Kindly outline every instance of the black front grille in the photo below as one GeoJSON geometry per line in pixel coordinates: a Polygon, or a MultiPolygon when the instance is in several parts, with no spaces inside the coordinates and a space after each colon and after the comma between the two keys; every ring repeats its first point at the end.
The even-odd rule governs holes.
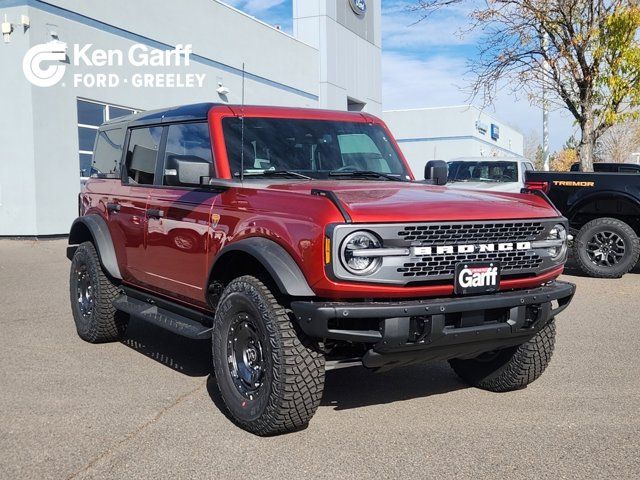
{"type": "Polygon", "coordinates": [[[436,246],[441,245],[492,243],[504,241],[513,242],[535,240],[545,228],[540,221],[524,222],[482,223],[456,224],[439,224],[407,226],[402,230],[398,232],[398,236],[414,245],[423,243],[436,246]]]}
{"type": "Polygon", "coordinates": [[[458,263],[465,262],[471,262],[496,261],[500,262],[502,274],[536,270],[543,261],[538,254],[532,251],[507,251],[505,252],[495,252],[464,254],[440,255],[432,257],[413,258],[411,262],[405,263],[396,270],[405,277],[449,277],[455,275],[455,267],[458,263]]]}

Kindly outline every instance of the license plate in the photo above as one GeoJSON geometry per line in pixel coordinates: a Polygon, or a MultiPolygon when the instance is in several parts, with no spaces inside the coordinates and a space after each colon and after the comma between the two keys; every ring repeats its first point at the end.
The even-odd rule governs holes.
{"type": "Polygon", "coordinates": [[[493,292],[499,290],[501,269],[499,262],[468,262],[456,264],[455,272],[455,294],[471,294],[493,292]]]}

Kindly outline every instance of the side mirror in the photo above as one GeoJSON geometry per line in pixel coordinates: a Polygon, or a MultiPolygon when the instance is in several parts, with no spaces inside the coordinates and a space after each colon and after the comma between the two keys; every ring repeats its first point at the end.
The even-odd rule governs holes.
{"type": "Polygon", "coordinates": [[[446,162],[441,160],[431,160],[426,163],[425,170],[424,174],[425,180],[430,181],[435,185],[444,185],[447,183],[448,173],[448,166],[446,162]]]}
{"type": "Polygon", "coordinates": [[[197,156],[185,155],[169,155],[167,158],[167,167],[164,173],[167,184],[171,186],[198,186],[202,185],[203,178],[210,179],[212,165],[206,160],[197,156]]]}

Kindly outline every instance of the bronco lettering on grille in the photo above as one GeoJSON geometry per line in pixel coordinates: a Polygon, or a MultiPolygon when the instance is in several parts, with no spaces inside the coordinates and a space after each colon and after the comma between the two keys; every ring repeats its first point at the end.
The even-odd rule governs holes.
{"type": "Polygon", "coordinates": [[[453,245],[418,247],[412,247],[412,254],[415,256],[421,256],[444,255],[461,253],[464,254],[476,253],[499,252],[514,251],[531,250],[531,242],[508,242],[506,243],[489,244],[467,245],[453,245]]]}

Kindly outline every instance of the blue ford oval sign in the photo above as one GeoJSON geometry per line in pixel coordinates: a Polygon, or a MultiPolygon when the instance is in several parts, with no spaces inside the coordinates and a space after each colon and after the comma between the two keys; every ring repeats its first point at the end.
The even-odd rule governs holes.
{"type": "Polygon", "coordinates": [[[366,0],[349,0],[352,9],[357,15],[361,16],[365,15],[365,14],[367,10],[366,0]]]}

